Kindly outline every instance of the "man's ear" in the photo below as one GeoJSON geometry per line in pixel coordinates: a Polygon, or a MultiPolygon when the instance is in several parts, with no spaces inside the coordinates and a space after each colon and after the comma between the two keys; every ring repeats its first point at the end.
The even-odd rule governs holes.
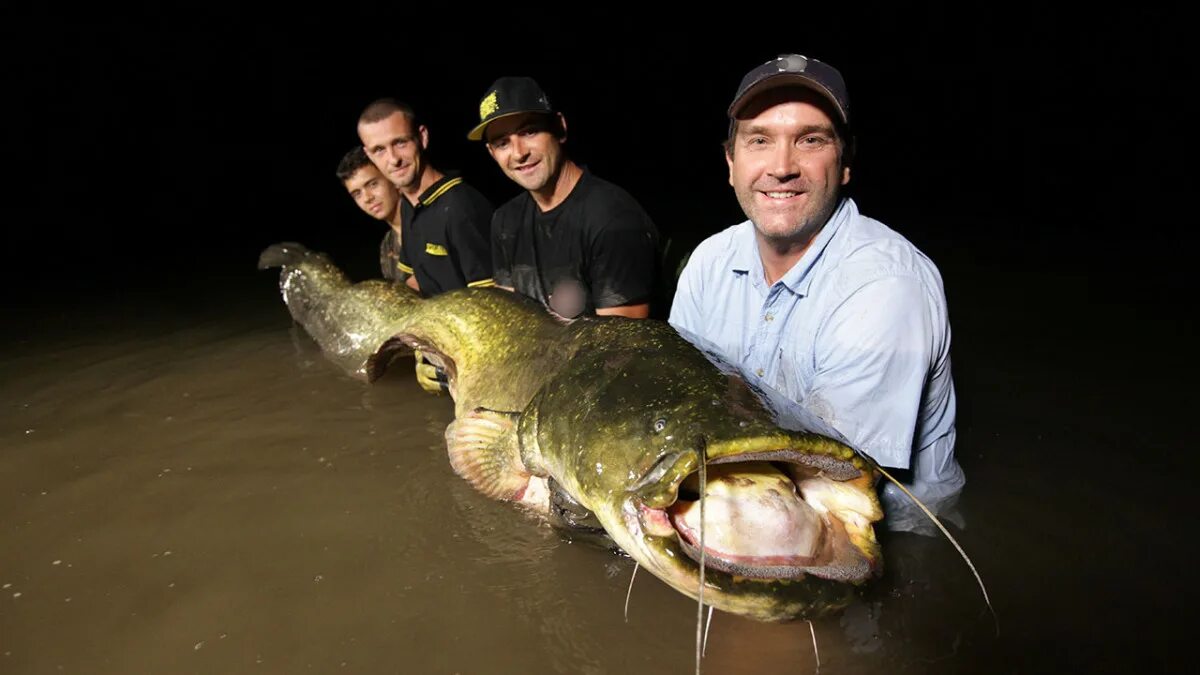
{"type": "Polygon", "coordinates": [[[561,112],[557,113],[558,123],[560,127],[560,142],[566,142],[567,138],[567,124],[564,116],[561,112]]]}

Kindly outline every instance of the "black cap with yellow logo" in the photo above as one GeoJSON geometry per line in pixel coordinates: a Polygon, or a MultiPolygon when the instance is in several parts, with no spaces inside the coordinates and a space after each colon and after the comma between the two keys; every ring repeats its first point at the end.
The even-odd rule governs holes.
{"type": "Polygon", "coordinates": [[[531,112],[553,114],[548,98],[536,81],[528,77],[501,77],[488,89],[488,93],[481,99],[479,107],[480,122],[468,134],[468,140],[483,140],[483,134],[488,124],[500,118],[522,113],[531,112]]]}

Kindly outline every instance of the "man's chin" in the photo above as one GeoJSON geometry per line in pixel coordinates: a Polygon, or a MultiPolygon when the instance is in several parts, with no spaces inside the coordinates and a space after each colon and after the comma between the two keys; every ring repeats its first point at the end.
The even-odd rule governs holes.
{"type": "Polygon", "coordinates": [[[543,186],[542,182],[522,176],[512,175],[511,177],[513,181],[526,191],[537,191],[543,186]]]}
{"type": "Polygon", "coordinates": [[[815,226],[808,220],[798,220],[794,219],[780,222],[768,221],[760,225],[761,221],[752,219],[759,237],[767,243],[773,246],[783,246],[810,239],[820,228],[815,226]]]}

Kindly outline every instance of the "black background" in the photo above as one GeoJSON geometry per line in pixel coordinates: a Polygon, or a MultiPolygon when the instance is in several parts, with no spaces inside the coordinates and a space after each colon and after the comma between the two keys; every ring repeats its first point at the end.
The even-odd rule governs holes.
{"type": "MultiPolygon", "coordinates": [[[[1145,657],[1159,663],[1187,653],[1154,648],[1177,635],[1194,594],[1177,543],[1193,510],[1194,407],[1193,156],[1184,127],[1194,124],[1193,21],[1134,5],[1111,15],[1006,3],[986,10],[845,9],[821,14],[804,5],[727,6],[717,16],[649,17],[645,11],[572,9],[577,18],[554,22],[559,6],[413,7],[348,5],[321,17],[297,5],[269,19],[191,9],[182,17],[160,11],[98,18],[0,9],[5,174],[0,249],[0,344],[40,329],[86,332],[92,320],[154,331],[228,315],[227,307],[285,323],[274,274],[254,270],[261,249],[289,239],[329,252],[357,278],[376,274],[381,225],[359,212],[333,174],[339,158],[357,142],[354,122],[365,103],[387,94],[410,101],[429,124],[437,164],[459,170],[497,204],[518,192],[479,145],[465,139],[487,86],[501,75],[533,75],[568,120],[573,157],[636,196],[680,254],[703,238],[742,219],[721,153],[728,103],[745,71],[783,52],[799,52],[838,66],[848,82],[859,151],[850,188],[862,211],[906,235],[937,263],[944,277],[954,335],[959,456],[972,483],[965,496],[1029,495],[1062,544],[978,539],[972,554],[1019,580],[1034,632],[1012,652],[1042,665],[1094,649],[1100,660],[1149,635],[1145,657]],[[1066,645],[1042,629],[1065,607],[1092,640],[1066,645]],[[1007,565],[1013,555],[1063,573],[1007,565]],[[1074,500],[1095,485],[1106,499],[1074,500]],[[1043,595],[1037,576],[1057,584],[1043,595]]],[[[1011,531],[1011,504],[1001,499],[975,504],[979,533],[1011,531]]],[[[1113,659],[1109,672],[1131,670],[1113,659]]]]}
{"type": "Polygon", "coordinates": [[[327,18],[300,11],[270,20],[192,11],[185,18],[161,12],[95,19],[7,11],[3,27],[8,177],[5,181],[3,261],[7,305],[66,306],[136,289],[200,291],[257,282],[253,268],[259,250],[277,240],[296,240],[332,253],[357,276],[371,275],[381,226],[358,212],[332,173],[339,157],[357,142],[354,120],[364,103],[391,94],[414,104],[430,126],[436,163],[463,172],[497,204],[517,193],[478,144],[465,141],[482,93],[501,74],[537,77],[570,124],[569,152],[640,199],[678,252],[741,218],[719,148],[727,126],[724,110],[744,71],[782,52],[795,51],[833,63],[847,78],[860,151],[851,186],[861,210],[907,235],[942,266],[953,301],[956,269],[999,287],[1022,275],[1084,278],[1087,292],[1135,302],[1166,298],[1187,286],[1188,156],[1182,140],[1193,77],[1186,59],[1184,21],[1152,10],[1126,10],[1122,16],[1088,16],[1019,7],[973,13],[891,9],[817,16],[800,9],[740,7],[720,20],[690,17],[695,26],[612,10],[555,23],[542,11],[430,12],[357,6],[327,18]]]}

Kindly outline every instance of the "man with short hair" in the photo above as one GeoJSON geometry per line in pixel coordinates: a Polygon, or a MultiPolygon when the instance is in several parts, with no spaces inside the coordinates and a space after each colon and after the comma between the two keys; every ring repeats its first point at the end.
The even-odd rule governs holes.
{"type": "Polygon", "coordinates": [[[491,228],[493,268],[496,284],[535,299],[565,319],[588,314],[647,318],[657,282],[658,231],[642,207],[623,189],[590,173],[569,158],[564,149],[568,131],[564,116],[552,108],[544,91],[529,77],[501,77],[487,91],[480,103],[480,123],[468,133],[469,140],[482,140],[502,171],[526,191],[495,210],[491,228]]]}
{"type": "MultiPolygon", "coordinates": [[[[881,223],[860,214],[854,201],[840,193],[849,180],[852,148],[848,97],[842,75],[826,63],[789,53],[750,71],[744,78],[727,112],[731,121],[725,152],[732,187],[748,220],[708,238],[693,252],[679,282],[669,321],[685,335],[697,335],[747,372],[820,416],[883,466],[911,470],[911,491],[936,512],[952,507],[966,480],[955,458],[955,397],[950,368],[950,330],[942,280],[936,266],[910,242],[881,223]]],[[[883,486],[889,528],[926,531],[929,523],[893,485],[883,486]]]]}
{"type": "Polygon", "coordinates": [[[367,156],[404,197],[400,201],[402,245],[398,262],[404,270],[413,273],[407,283],[426,297],[462,287],[492,286],[491,257],[488,234],[492,211],[491,205],[484,196],[456,175],[440,171],[428,161],[429,130],[417,118],[412,108],[393,99],[380,99],[366,106],[359,118],[357,130],[367,156]]]}
{"type": "MultiPolygon", "coordinates": [[[[428,161],[429,130],[418,120],[411,106],[389,98],[373,101],[360,114],[357,130],[367,156],[400,192],[402,245],[397,266],[411,274],[406,283],[426,298],[458,288],[493,286],[491,256],[488,234],[493,207],[484,196],[458,176],[440,171],[428,161]]],[[[416,353],[416,376],[421,388],[434,393],[446,390],[444,374],[416,353]]]]}
{"type": "Polygon", "coordinates": [[[369,159],[361,146],[357,146],[344,155],[337,166],[336,175],[360,209],[373,218],[390,226],[380,245],[380,265],[383,278],[403,284],[411,275],[411,269],[401,265],[399,261],[402,240],[399,195],[396,188],[369,159]]]}

